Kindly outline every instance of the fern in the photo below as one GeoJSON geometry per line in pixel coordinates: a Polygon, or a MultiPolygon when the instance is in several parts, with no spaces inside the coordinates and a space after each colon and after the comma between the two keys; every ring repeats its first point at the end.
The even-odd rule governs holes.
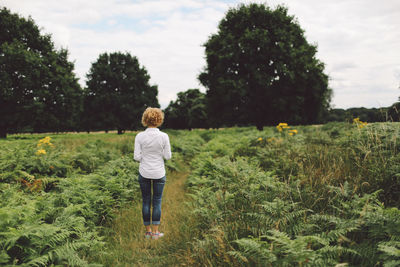
{"type": "Polygon", "coordinates": [[[382,242],[378,245],[378,249],[382,252],[383,252],[383,255],[381,255],[381,259],[383,260],[384,264],[385,267],[399,266],[400,264],[400,241],[389,241],[387,242],[382,242]]]}
{"type": "Polygon", "coordinates": [[[269,243],[265,242],[255,239],[247,238],[243,238],[235,241],[238,246],[238,251],[230,251],[229,253],[236,258],[247,265],[256,266],[265,266],[274,262],[276,262],[277,258],[275,254],[269,249],[269,243]]]}

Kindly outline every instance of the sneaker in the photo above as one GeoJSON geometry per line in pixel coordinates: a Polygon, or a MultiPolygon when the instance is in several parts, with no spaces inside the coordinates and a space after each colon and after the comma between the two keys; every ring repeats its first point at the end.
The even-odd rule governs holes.
{"type": "Polygon", "coordinates": [[[159,233],[152,233],[152,239],[158,240],[157,239],[164,236],[164,233],[157,232],[159,233]]]}
{"type": "Polygon", "coordinates": [[[150,239],[152,236],[152,232],[146,232],[145,234],[145,238],[148,239],[150,239]]]}

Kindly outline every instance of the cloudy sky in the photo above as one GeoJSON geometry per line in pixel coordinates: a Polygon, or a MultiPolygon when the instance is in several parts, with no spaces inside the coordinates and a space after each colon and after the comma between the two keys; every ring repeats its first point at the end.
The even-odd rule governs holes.
{"type": "Polygon", "coordinates": [[[175,100],[177,92],[184,91],[190,88],[199,88],[205,93],[205,89],[198,83],[197,76],[205,65],[203,44],[207,41],[208,37],[217,31],[217,25],[229,8],[235,7],[240,3],[259,2],[266,3],[273,7],[279,4],[287,5],[290,14],[295,16],[304,30],[308,41],[318,46],[318,58],[326,64],[326,72],[330,77],[330,86],[334,92],[332,106],[338,108],[361,107],[384,107],[393,104],[400,95],[400,0],[272,0],[266,1],[202,0],[58,0],[1,0],[0,4],[25,17],[30,15],[41,28],[44,33],[50,33],[57,47],[67,48],[70,53],[70,60],[75,62],[75,71],[84,87],[86,74],[100,53],[121,51],[130,53],[138,58],[141,65],[145,66],[151,77],[151,83],[159,86],[159,102],[164,109],[171,100],[175,100]]]}

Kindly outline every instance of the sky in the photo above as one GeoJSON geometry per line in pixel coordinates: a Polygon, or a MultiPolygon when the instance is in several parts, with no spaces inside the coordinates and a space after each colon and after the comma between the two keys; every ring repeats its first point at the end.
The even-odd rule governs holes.
{"type": "Polygon", "coordinates": [[[230,8],[235,8],[241,3],[265,3],[273,8],[279,5],[285,5],[288,9],[288,13],[296,17],[309,43],[317,45],[318,49],[316,57],[325,64],[325,73],[330,77],[329,85],[333,92],[331,106],[335,108],[365,107],[370,108],[387,107],[397,101],[400,95],[400,0],[271,0],[267,1],[203,0],[51,0],[0,0],[0,7],[6,7],[13,12],[25,17],[31,16],[43,33],[50,34],[57,48],[67,48],[70,54],[68,59],[75,63],[75,72],[82,86],[86,85],[86,74],[101,53],[127,52],[138,58],[140,64],[145,67],[151,77],[150,84],[158,86],[158,98],[162,108],[167,107],[170,101],[176,100],[177,93],[192,88],[198,88],[203,92],[207,91],[196,79],[206,65],[203,45],[211,35],[217,33],[218,24],[230,8]]]}

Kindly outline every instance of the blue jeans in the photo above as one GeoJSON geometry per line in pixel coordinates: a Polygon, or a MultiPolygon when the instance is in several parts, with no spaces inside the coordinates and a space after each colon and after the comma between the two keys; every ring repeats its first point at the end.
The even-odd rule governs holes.
{"type": "Polygon", "coordinates": [[[149,179],[142,177],[139,173],[139,177],[138,179],[140,186],[142,194],[142,213],[144,225],[146,226],[151,224],[156,225],[160,225],[161,211],[161,201],[164,187],[166,180],[166,176],[159,179],[149,179]],[[151,203],[153,208],[152,211],[151,222],[150,219],[150,215],[151,203]],[[151,188],[153,188],[153,194],[152,196],[151,188]]]}

